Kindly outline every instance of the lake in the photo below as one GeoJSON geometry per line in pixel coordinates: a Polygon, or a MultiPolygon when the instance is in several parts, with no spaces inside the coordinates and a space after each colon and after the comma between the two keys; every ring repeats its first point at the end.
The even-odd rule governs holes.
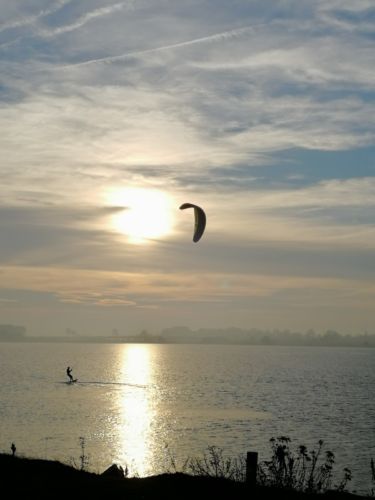
{"type": "Polygon", "coordinates": [[[257,450],[262,461],[270,457],[270,438],[284,435],[291,438],[291,446],[294,450],[301,444],[316,449],[318,440],[323,439],[326,449],[334,452],[336,457],[335,471],[349,466],[354,476],[349,489],[367,493],[370,487],[370,459],[375,457],[375,349],[351,348],[146,344],[0,343],[0,417],[1,421],[0,450],[9,452],[12,440],[17,444],[17,454],[52,459],[79,465],[81,450],[79,438],[83,436],[89,471],[101,472],[113,463],[128,465],[131,475],[149,475],[171,470],[171,456],[179,468],[188,457],[202,456],[208,445],[216,445],[231,457],[257,450]],[[67,385],[66,368],[70,364],[73,376],[78,378],[78,384],[67,385]]]}

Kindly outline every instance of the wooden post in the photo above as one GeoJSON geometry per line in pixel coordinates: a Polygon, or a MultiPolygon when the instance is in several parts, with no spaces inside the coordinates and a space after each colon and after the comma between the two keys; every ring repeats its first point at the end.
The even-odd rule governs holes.
{"type": "Polygon", "coordinates": [[[257,467],[258,457],[258,453],[256,452],[247,452],[246,465],[246,484],[251,487],[255,487],[256,483],[257,467]]]}

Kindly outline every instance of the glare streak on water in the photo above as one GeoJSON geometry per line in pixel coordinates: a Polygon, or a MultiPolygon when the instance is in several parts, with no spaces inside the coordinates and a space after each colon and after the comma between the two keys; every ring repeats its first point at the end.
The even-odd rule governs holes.
{"type": "Polygon", "coordinates": [[[233,457],[251,450],[259,451],[261,461],[270,457],[269,438],[284,435],[291,437],[294,450],[301,443],[314,448],[319,439],[323,439],[327,448],[335,453],[337,472],[346,466],[352,469],[354,478],[351,488],[363,491],[370,488],[370,459],[375,456],[375,414],[373,396],[375,384],[375,349],[313,348],[261,346],[236,346],[117,344],[54,344],[0,343],[0,416],[1,422],[0,451],[8,451],[13,440],[21,454],[79,464],[79,436],[85,437],[85,452],[88,456],[90,469],[99,473],[112,463],[127,464],[132,474],[146,475],[160,473],[171,467],[171,455],[180,466],[187,457],[198,456],[210,445],[220,446],[233,457]],[[66,384],[65,370],[68,365],[73,366],[73,375],[78,378],[78,384],[66,384]]]}

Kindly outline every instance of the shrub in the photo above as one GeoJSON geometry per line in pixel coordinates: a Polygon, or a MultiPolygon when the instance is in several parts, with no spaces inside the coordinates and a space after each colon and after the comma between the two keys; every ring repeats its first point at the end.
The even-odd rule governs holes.
{"type": "MultiPolygon", "coordinates": [[[[335,458],[333,452],[327,450],[323,453],[323,441],[319,440],[317,449],[309,452],[305,445],[300,445],[295,453],[292,451],[290,445],[290,438],[285,436],[270,439],[271,445],[272,455],[270,460],[262,462],[258,467],[258,484],[307,492],[322,493],[332,488],[333,469],[335,458]]],[[[351,479],[351,471],[346,467],[342,481],[334,488],[339,491],[345,491],[347,484],[351,479]]]]}
{"type": "Polygon", "coordinates": [[[245,457],[241,455],[234,458],[224,456],[223,450],[219,447],[213,446],[209,446],[204,454],[202,458],[192,458],[187,461],[187,470],[194,475],[230,479],[236,481],[245,481],[246,473],[246,464],[245,457]]]}

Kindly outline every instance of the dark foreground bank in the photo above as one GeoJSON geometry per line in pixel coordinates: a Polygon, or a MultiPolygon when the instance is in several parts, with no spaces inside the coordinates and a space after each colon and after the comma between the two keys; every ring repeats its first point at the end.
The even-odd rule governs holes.
{"type": "Polygon", "coordinates": [[[194,476],[180,473],[166,474],[142,478],[132,478],[116,477],[116,474],[98,474],[78,470],[73,467],[54,461],[13,457],[6,454],[0,454],[0,464],[1,492],[8,492],[7,496],[14,498],[59,498],[63,495],[70,499],[75,498],[95,498],[103,496],[103,498],[150,499],[225,499],[263,499],[267,498],[281,500],[293,499],[310,500],[357,500],[366,498],[347,493],[330,492],[323,494],[304,494],[293,491],[279,490],[262,487],[251,490],[244,484],[225,479],[194,476]]]}

